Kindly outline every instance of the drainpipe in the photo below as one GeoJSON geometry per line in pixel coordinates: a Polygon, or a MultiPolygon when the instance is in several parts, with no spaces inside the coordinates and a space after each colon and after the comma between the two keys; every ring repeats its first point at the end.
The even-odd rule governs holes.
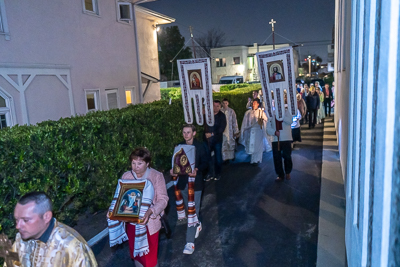
{"type": "Polygon", "coordinates": [[[147,0],[142,0],[134,3],[132,3],[133,11],[134,32],[135,38],[136,49],[137,59],[137,67],[138,83],[139,103],[143,103],[143,94],[142,89],[141,74],[140,55],[139,50],[139,46],[137,30],[136,11],[136,5],[149,1],[147,0]]]}

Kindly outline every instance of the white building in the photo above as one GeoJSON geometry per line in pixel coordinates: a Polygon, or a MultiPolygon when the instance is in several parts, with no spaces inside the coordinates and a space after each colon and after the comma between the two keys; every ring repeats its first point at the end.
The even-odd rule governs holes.
{"type": "Polygon", "coordinates": [[[399,65],[400,59],[399,32],[400,6],[398,0],[336,0],[335,65],[335,121],[343,176],[345,180],[346,208],[346,246],[348,266],[400,266],[400,100],[399,65]]]}
{"type": "Polygon", "coordinates": [[[93,110],[105,110],[124,107],[131,104],[153,101],[161,98],[158,81],[159,75],[157,37],[156,26],[160,24],[171,23],[174,19],[136,5],[141,1],[113,1],[85,0],[63,1],[59,0],[47,1],[8,1],[0,0],[0,110],[1,128],[18,124],[34,124],[46,120],[57,120],[62,117],[86,113],[93,110]]]}
{"type": "MultiPolygon", "coordinates": [[[[221,77],[228,76],[243,76],[245,82],[252,81],[259,81],[257,62],[255,55],[258,52],[273,50],[273,45],[264,45],[260,46],[256,43],[252,46],[230,46],[215,48],[211,49],[212,67],[212,83],[218,83],[221,77]]],[[[295,73],[298,77],[298,54],[296,50],[294,50],[295,73]]],[[[276,44],[275,49],[291,46],[289,44],[276,44]]]]}

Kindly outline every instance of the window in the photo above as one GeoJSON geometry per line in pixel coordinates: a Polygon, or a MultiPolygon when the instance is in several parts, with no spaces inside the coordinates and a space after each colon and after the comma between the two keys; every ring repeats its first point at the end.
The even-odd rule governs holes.
{"type": "Polygon", "coordinates": [[[248,69],[253,69],[254,67],[254,57],[248,57],[247,59],[248,69]]]}
{"type": "Polygon", "coordinates": [[[10,107],[11,102],[11,98],[7,97],[7,96],[0,93],[0,129],[1,129],[12,126],[11,116],[10,107]]]}
{"type": "Polygon", "coordinates": [[[92,111],[100,110],[100,107],[99,102],[100,104],[99,97],[99,90],[97,89],[89,89],[85,90],[87,108],[87,112],[92,111]]]}
{"type": "Polygon", "coordinates": [[[226,59],[224,58],[217,58],[216,61],[216,67],[226,67],[226,59]]]}
{"type": "Polygon", "coordinates": [[[118,89],[106,89],[107,101],[107,106],[108,110],[113,109],[119,108],[119,104],[118,89]]]}
{"type": "Polygon", "coordinates": [[[6,16],[4,0],[0,0],[0,34],[5,35],[5,39],[8,40],[10,40],[10,36],[9,34],[7,20],[6,16]]]}
{"type": "Polygon", "coordinates": [[[125,89],[126,103],[127,105],[134,104],[136,103],[136,99],[134,93],[134,87],[132,86],[128,86],[130,87],[124,87],[125,89]]]}
{"type": "Polygon", "coordinates": [[[118,3],[118,17],[119,21],[123,21],[129,23],[132,19],[132,13],[131,4],[129,3],[118,3]]]}
{"type": "Polygon", "coordinates": [[[240,57],[234,57],[233,59],[233,63],[234,65],[239,64],[240,64],[240,57]]]}
{"type": "Polygon", "coordinates": [[[85,13],[99,15],[98,8],[98,1],[96,0],[83,0],[83,9],[85,13]]]}

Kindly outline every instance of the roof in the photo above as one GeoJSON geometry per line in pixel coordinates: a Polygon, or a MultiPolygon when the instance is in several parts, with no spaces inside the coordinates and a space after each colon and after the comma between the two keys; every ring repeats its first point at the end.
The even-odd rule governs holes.
{"type": "Polygon", "coordinates": [[[154,82],[156,83],[160,81],[160,80],[150,75],[143,72],[141,72],[141,74],[142,82],[146,83],[148,81],[154,82]]]}
{"type": "Polygon", "coordinates": [[[158,24],[167,24],[175,22],[175,18],[170,17],[152,10],[145,8],[141,6],[137,5],[135,9],[140,14],[149,19],[156,22],[158,24]]]}

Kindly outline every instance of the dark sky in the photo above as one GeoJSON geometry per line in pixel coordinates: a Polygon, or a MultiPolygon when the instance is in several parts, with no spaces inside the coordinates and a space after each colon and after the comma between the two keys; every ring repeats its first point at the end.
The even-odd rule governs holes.
{"type": "MultiPolygon", "coordinates": [[[[176,22],[166,26],[178,25],[182,34],[187,41],[190,37],[189,30],[190,24],[194,29],[193,33],[195,37],[212,28],[217,28],[226,33],[225,45],[251,45],[256,42],[260,44],[271,34],[271,25],[267,23],[273,18],[276,22],[275,27],[275,33],[295,42],[305,44],[300,49],[300,58],[306,57],[309,53],[319,55],[325,64],[327,59],[327,46],[332,40],[332,29],[334,25],[335,0],[217,0],[160,0],[142,4],[142,6],[174,18],[176,22]]],[[[276,34],[275,43],[284,43],[289,42],[276,34]]],[[[272,45],[272,36],[265,42],[272,45]]]]}

